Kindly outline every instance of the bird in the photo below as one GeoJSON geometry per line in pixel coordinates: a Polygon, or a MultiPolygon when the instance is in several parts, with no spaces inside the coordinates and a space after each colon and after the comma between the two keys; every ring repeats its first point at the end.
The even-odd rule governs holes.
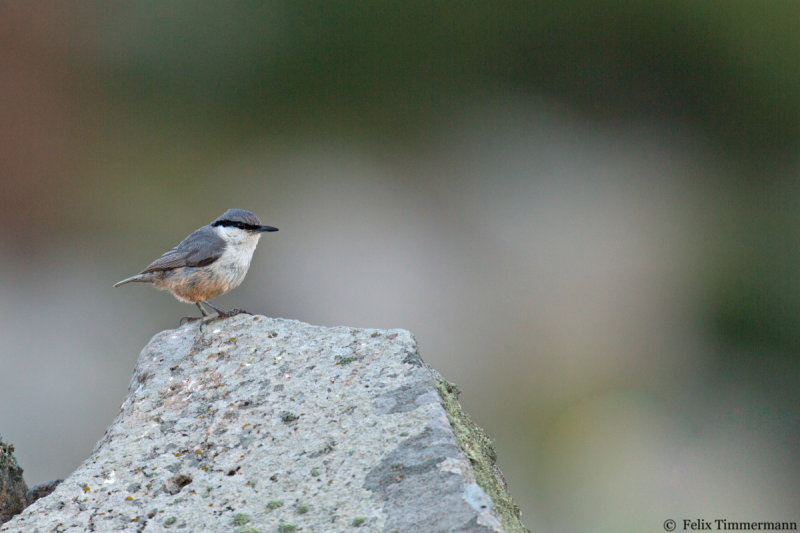
{"type": "Polygon", "coordinates": [[[247,274],[253,254],[262,233],[279,231],[276,227],[262,225],[255,213],[242,209],[230,209],[210,223],[194,231],[173,248],[167,251],[138,274],[117,282],[114,287],[134,282],[147,283],[160,290],[169,290],[179,301],[196,304],[204,317],[209,316],[201,303],[211,308],[221,317],[237,314],[241,310],[224,311],[211,304],[208,300],[226,293],[239,286],[247,274]]]}

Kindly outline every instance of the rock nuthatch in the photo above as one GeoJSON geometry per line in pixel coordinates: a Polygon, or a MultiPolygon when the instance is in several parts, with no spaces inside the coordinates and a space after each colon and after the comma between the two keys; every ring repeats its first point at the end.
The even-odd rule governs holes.
{"type": "Polygon", "coordinates": [[[116,283],[114,287],[133,282],[151,283],[157,289],[170,291],[179,301],[196,304],[203,316],[209,316],[200,303],[205,303],[223,317],[236,312],[227,313],[210,304],[208,300],[228,292],[241,284],[248,270],[253,254],[262,232],[279,231],[274,227],[262,225],[257,216],[250,211],[239,209],[230,209],[217,219],[193,232],[176,246],[154,261],[140,273],[116,283]]]}

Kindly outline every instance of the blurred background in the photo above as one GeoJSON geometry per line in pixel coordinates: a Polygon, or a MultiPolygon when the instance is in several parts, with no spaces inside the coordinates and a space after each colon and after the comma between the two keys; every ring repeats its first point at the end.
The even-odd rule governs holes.
{"type": "Polygon", "coordinates": [[[532,531],[661,531],[664,519],[796,520],[800,494],[800,84],[797,2],[433,2],[429,1],[343,2],[95,2],[0,2],[0,433],[15,446],[29,485],[68,475],[86,457],[118,411],[137,355],[151,336],[197,310],[143,286],[111,287],[232,206],[250,209],[281,232],[263,237],[244,285],[214,303],[317,324],[409,329],[416,334],[424,359],[461,387],[465,409],[492,435],[513,496],[532,531]]]}

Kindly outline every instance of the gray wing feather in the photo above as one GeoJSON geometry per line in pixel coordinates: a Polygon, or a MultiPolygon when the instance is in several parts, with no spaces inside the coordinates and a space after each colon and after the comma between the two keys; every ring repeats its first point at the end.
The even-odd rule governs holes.
{"type": "Polygon", "coordinates": [[[204,226],[188,236],[175,247],[165,253],[144,269],[142,273],[165,270],[171,270],[176,268],[206,266],[217,260],[222,254],[226,245],[225,241],[216,234],[212,227],[204,226]]]}

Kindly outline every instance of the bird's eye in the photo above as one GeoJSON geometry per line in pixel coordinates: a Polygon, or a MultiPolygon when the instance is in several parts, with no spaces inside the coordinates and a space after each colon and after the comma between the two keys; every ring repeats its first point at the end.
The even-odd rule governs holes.
{"type": "Polygon", "coordinates": [[[215,222],[212,226],[233,227],[244,230],[249,230],[254,229],[258,226],[256,226],[240,221],[223,220],[215,222]]]}

